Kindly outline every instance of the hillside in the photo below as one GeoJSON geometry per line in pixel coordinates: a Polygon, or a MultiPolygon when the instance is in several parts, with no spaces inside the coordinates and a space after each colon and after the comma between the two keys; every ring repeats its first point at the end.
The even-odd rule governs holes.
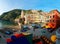
{"type": "Polygon", "coordinates": [[[19,9],[15,9],[10,11],[9,11],[2,14],[0,17],[1,20],[13,21],[14,21],[15,18],[19,16],[20,16],[21,12],[21,10],[19,9]]]}
{"type": "MultiPolygon", "coordinates": [[[[15,9],[4,13],[0,16],[0,20],[4,20],[14,22],[15,19],[20,17],[22,9],[15,9]]],[[[33,12],[30,11],[32,10],[23,10],[25,14],[27,11],[28,14],[33,12]]],[[[43,10],[38,10],[38,12],[41,12],[43,10]]]]}

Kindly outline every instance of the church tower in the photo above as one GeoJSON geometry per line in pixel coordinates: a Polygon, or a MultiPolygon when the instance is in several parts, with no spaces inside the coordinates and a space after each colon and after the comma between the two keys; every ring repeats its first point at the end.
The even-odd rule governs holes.
{"type": "Polygon", "coordinates": [[[24,11],[22,9],[21,14],[21,19],[25,20],[24,23],[25,24],[27,24],[27,19],[25,15],[24,16],[24,11]]]}
{"type": "Polygon", "coordinates": [[[21,18],[24,18],[24,13],[22,9],[21,14],[21,18]]]}

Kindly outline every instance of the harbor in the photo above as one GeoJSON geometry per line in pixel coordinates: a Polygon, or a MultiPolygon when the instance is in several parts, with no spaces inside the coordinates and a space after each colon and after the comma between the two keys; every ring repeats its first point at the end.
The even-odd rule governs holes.
{"type": "MultiPolygon", "coordinates": [[[[13,34],[8,35],[8,33],[5,34],[6,33],[0,32],[1,35],[0,42],[1,44],[7,44],[7,41],[6,41],[8,38],[11,38],[12,36],[15,36],[15,34],[20,34],[23,33],[23,35],[25,35],[28,34],[29,35],[29,33],[33,35],[31,37],[29,37],[32,42],[29,43],[29,44],[34,44],[37,43],[36,41],[40,42],[39,41],[42,41],[42,44],[43,44],[43,41],[44,43],[48,44],[46,41],[44,41],[44,39],[41,39],[42,36],[45,36],[47,40],[48,39],[47,41],[50,41],[51,42],[51,44],[54,44],[54,42],[51,41],[51,37],[52,35],[56,35],[56,30],[58,30],[58,29],[54,30],[53,32],[50,32],[46,28],[38,27],[37,28],[32,27],[33,25],[30,25],[28,26],[28,25],[24,25],[24,27],[22,27],[27,29],[22,29],[24,31],[18,30],[13,32],[13,34]],[[27,26],[29,29],[26,28],[27,26]],[[37,40],[35,41],[35,39],[37,40]],[[39,38],[40,40],[38,40],[39,38]],[[34,40],[35,42],[33,42],[34,40]],[[4,40],[2,41],[2,40],[4,40]]],[[[7,30],[11,30],[12,28],[9,29],[9,28],[5,28],[5,29],[7,31],[7,30]]],[[[28,44],[27,42],[26,44],[28,44]]],[[[18,36],[16,35],[16,36],[18,36]]],[[[24,38],[26,40],[26,39],[24,38]]],[[[22,41],[22,42],[24,42],[22,41]]],[[[24,44],[22,43],[22,44],[24,44]]],[[[38,24],[37,24],[38,25],[38,24]]],[[[27,36],[26,36],[27,37],[27,36]]],[[[27,38],[28,39],[28,38],[27,38]]]]}
{"type": "Polygon", "coordinates": [[[32,13],[30,15],[28,15],[28,13],[26,15],[24,15],[25,13],[23,10],[21,11],[21,16],[18,18],[15,19],[14,22],[8,21],[6,19],[5,21],[2,21],[0,20],[0,33],[2,33],[0,34],[0,42],[1,44],[17,44],[18,43],[18,44],[23,44],[26,43],[26,44],[56,44],[59,43],[59,33],[58,33],[60,29],[60,23],[59,22],[60,22],[60,17],[58,16],[59,15],[59,12],[57,10],[53,10],[52,13],[47,14],[47,16],[44,16],[44,15],[40,15],[44,13],[46,15],[46,13],[43,12],[41,12],[41,14],[39,14],[39,12],[35,10],[31,10],[32,13]],[[53,13],[54,15],[52,15],[50,16],[50,14],[52,14],[53,13]],[[30,16],[30,15],[32,15],[30,16]],[[36,17],[36,16],[38,16],[36,17]],[[53,16],[55,16],[53,17],[53,16]],[[43,18],[45,18],[43,19],[43,18]],[[54,12],[54,13],[53,12],[54,12]],[[57,31],[58,30],[58,31],[57,31]],[[3,41],[2,41],[3,40],[3,41]]]}
{"type": "Polygon", "coordinates": [[[60,0],[0,0],[0,44],[60,44],[60,0]]]}

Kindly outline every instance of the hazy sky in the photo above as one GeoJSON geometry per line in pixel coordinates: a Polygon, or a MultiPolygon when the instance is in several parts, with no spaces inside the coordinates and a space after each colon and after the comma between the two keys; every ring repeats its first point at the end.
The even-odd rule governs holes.
{"type": "Polygon", "coordinates": [[[1,15],[4,11],[5,12],[15,9],[35,9],[42,10],[48,12],[51,10],[58,9],[60,12],[60,0],[0,0],[0,13],[1,15]]]}

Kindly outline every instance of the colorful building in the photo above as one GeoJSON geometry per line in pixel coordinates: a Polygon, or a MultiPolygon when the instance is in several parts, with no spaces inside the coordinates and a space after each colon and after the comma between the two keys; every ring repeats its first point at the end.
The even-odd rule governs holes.
{"type": "Polygon", "coordinates": [[[36,11],[32,10],[31,12],[33,13],[29,14],[25,14],[27,21],[27,22],[32,23],[45,23],[47,18],[46,17],[46,13],[42,12],[38,12],[36,9],[36,11]]]}
{"type": "Polygon", "coordinates": [[[49,14],[48,12],[48,16],[49,18],[47,24],[49,26],[51,27],[49,28],[56,28],[60,26],[60,15],[59,11],[55,10],[52,10],[49,14]]]}

